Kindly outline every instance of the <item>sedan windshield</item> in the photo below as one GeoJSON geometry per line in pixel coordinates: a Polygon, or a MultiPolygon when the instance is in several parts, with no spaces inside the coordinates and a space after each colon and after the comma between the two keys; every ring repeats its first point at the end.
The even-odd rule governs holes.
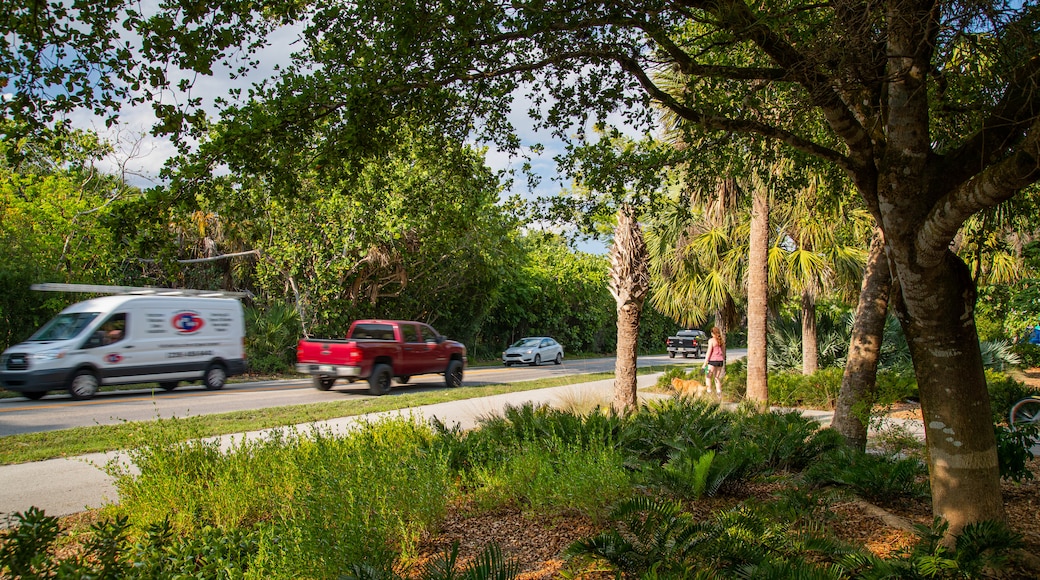
{"type": "Polygon", "coordinates": [[[540,338],[523,338],[510,346],[514,348],[519,347],[537,347],[540,343],[540,338]]]}
{"type": "Polygon", "coordinates": [[[51,320],[32,336],[28,341],[51,341],[72,339],[78,335],[98,316],[98,312],[82,312],[80,313],[66,313],[60,314],[51,320]]]}

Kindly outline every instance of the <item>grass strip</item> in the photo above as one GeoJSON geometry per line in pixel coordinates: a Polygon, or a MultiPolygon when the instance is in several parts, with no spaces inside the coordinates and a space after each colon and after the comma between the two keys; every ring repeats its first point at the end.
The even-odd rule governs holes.
{"type": "MultiPolygon", "coordinates": [[[[196,433],[202,436],[224,435],[394,410],[438,403],[589,382],[613,378],[614,373],[594,373],[505,384],[491,384],[453,389],[442,388],[415,393],[350,400],[266,408],[217,414],[191,416],[181,419],[196,433]]],[[[121,448],[135,429],[136,421],[118,424],[83,427],[36,433],[13,435],[0,438],[0,465],[6,465],[116,450],[121,448]]],[[[637,370],[639,374],[649,374],[663,371],[665,367],[644,367],[637,370]]]]}

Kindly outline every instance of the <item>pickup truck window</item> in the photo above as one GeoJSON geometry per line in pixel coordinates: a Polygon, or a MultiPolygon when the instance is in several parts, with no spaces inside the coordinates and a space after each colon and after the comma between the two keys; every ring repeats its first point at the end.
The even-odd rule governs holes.
{"type": "Polygon", "coordinates": [[[410,343],[416,343],[420,342],[419,334],[415,326],[410,324],[401,324],[400,326],[403,342],[410,343]]]}
{"type": "Polygon", "coordinates": [[[357,324],[354,328],[351,334],[350,338],[357,339],[362,339],[395,340],[395,336],[393,326],[388,324],[357,324]]]}
{"type": "Polygon", "coordinates": [[[424,342],[437,342],[439,334],[431,327],[427,325],[421,324],[419,326],[421,330],[424,342]]]}

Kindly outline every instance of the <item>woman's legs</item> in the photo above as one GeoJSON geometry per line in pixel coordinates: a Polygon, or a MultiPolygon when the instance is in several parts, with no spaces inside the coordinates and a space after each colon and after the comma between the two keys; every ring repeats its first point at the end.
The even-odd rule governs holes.
{"type": "MultiPolygon", "coordinates": [[[[714,383],[716,394],[721,396],[722,388],[722,375],[724,367],[711,365],[710,368],[709,380],[714,383]]],[[[710,389],[711,384],[705,386],[710,389]]]]}

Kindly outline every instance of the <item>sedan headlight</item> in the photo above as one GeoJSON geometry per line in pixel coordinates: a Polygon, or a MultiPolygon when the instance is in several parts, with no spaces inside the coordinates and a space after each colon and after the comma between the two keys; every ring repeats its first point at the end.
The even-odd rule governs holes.
{"type": "Polygon", "coordinates": [[[29,355],[29,359],[33,361],[40,362],[62,359],[66,355],[66,351],[62,349],[57,350],[45,351],[29,355]]]}

